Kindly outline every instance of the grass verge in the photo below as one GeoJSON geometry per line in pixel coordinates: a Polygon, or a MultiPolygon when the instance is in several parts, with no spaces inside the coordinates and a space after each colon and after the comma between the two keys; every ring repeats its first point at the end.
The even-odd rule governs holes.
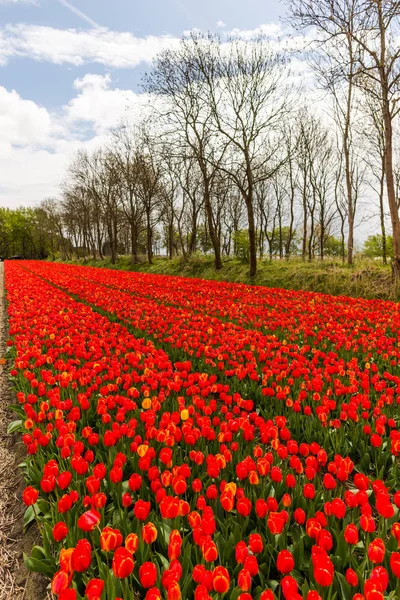
{"type": "Polygon", "coordinates": [[[295,290],[302,290],[370,299],[400,300],[400,285],[393,283],[390,266],[385,266],[371,260],[359,259],[352,267],[335,260],[305,262],[295,259],[289,261],[281,260],[259,260],[258,271],[254,278],[250,278],[247,265],[234,258],[225,258],[222,270],[215,271],[212,256],[194,256],[185,261],[180,257],[169,259],[162,257],[155,258],[152,266],[145,262],[133,264],[130,257],[121,256],[114,265],[109,258],[103,260],[85,259],[70,261],[70,263],[130,271],[197,278],[220,281],[236,282],[295,290]]]}

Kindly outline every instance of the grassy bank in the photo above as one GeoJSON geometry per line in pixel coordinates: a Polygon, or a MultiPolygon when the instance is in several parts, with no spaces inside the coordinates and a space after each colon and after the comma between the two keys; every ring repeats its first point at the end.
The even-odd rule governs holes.
{"type": "Polygon", "coordinates": [[[74,264],[80,264],[138,272],[144,272],[167,275],[174,275],[222,281],[239,282],[289,289],[314,291],[337,295],[396,300],[400,300],[399,288],[393,285],[390,266],[384,266],[374,261],[358,260],[352,268],[338,261],[328,260],[321,262],[304,263],[298,260],[284,261],[259,261],[259,269],[255,278],[250,279],[248,272],[248,266],[232,258],[225,259],[223,269],[219,271],[215,271],[212,258],[195,256],[186,263],[180,257],[169,260],[165,258],[156,258],[152,266],[144,262],[139,264],[132,264],[130,257],[120,257],[114,266],[108,258],[102,261],[90,259],[74,261],[74,264]]]}

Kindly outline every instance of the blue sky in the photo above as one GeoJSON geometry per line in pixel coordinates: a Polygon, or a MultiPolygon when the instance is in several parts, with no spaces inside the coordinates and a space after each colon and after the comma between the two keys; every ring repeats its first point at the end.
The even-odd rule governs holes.
{"type": "MultiPolygon", "coordinates": [[[[170,35],[178,38],[183,31],[195,28],[216,31],[239,29],[256,29],[260,24],[278,22],[280,17],[284,12],[284,5],[277,0],[248,0],[244,2],[224,0],[139,0],[77,0],[73,3],[56,0],[0,0],[0,22],[10,27],[22,24],[33,26],[43,26],[60,30],[71,29],[80,31],[89,29],[96,23],[101,27],[117,32],[130,32],[140,39],[150,35],[157,36],[170,35]],[[222,28],[217,26],[217,22],[223,22],[227,26],[222,28]]],[[[145,65],[132,69],[120,69],[90,62],[80,67],[68,65],[54,65],[49,61],[33,60],[28,57],[13,58],[2,68],[0,83],[8,89],[16,89],[20,94],[48,107],[53,108],[69,99],[73,94],[72,83],[77,78],[82,78],[87,72],[100,74],[111,73],[114,81],[121,86],[136,89],[145,65]]]]}
{"type": "MultiPolygon", "coordinates": [[[[0,206],[36,205],[44,198],[58,196],[69,163],[79,148],[92,149],[104,144],[110,129],[127,118],[139,120],[149,99],[141,95],[139,86],[143,72],[148,70],[157,52],[177,43],[182,33],[192,29],[219,32],[223,35],[233,32],[249,38],[260,32],[276,41],[285,39],[291,33],[289,27],[282,19],[285,15],[285,0],[0,0],[0,206]]],[[[307,65],[300,60],[296,66],[299,77],[307,76],[307,65]]]]}
{"type": "Polygon", "coordinates": [[[47,197],[57,195],[69,161],[78,148],[85,146],[90,149],[103,143],[110,127],[114,126],[129,113],[139,118],[145,100],[140,92],[141,77],[158,51],[177,42],[183,32],[193,29],[226,33],[236,30],[250,35],[260,30],[275,37],[285,35],[279,20],[284,11],[284,3],[276,0],[146,0],[0,0],[0,206],[34,205],[47,197]]]}
{"type": "Polygon", "coordinates": [[[277,0],[104,0],[0,0],[0,206],[34,205],[47,197],[57,195],[69,161],[79,147],[93,148],[103,143],[108,130],[126,116],[127,111],[139,117],[144,103],[139,86],[143,74],[158,51],[177,42],[182,33],[191,29],[228,33],[235,30],[252,35],[260,30],[276,38],[286,34],[278,19],[284,12],[284,3],[277,0]]]}

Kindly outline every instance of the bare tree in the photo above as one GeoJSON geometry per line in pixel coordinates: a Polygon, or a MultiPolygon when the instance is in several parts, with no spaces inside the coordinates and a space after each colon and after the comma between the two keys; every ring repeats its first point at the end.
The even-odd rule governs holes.
{"type": "Polygon", "coordinates": [[[385,137],[382,113],[379,106],[370,94],[366,94],[364,100],[363,115],[364,113],[363,126],[361,131],[367,151],[365,153],[364,160],[372,177],[368,179],[368,184],[378,197],[379,217],[382,239],[382,253],[383,263],[387,265],[387,244],[385,204],[385,137]]]}
{"type": "Polygon", "coordinates": [[[138,192],[140,169],[140,130],[126,124],[122,124],[113,133],[111,151],[115,155],[116,165],[118,170],[121,187],[121,209],[128,223],[130,231],[130,244],[133,264],[138,262],[138,247],[140,234],[145,230],[145,226],[144,219],[145,209],[138,192]]]}
{"type": "Polygon", "coordinates": [[[196,251],[198,239],[198,229],[200,216],[204,208],[204,198],[202,176],[197,161],[192,157],[184,155],[180,163],[180,167],[178,171],[178,176],[180,180],[180,185],[182,189],[183,199],[184,218],[186,222],[185,229],[186,227],[188,240],[187,245],[187,251],[190,256],[196,251]]]}
{"type": "Polygon", "coordinates": [[[279,151],[281,144],[280,132],[278,126],[282,119],[290,111],[289,94],[285,87],[286,69],[286,57],[274,51],[265,39],[259,39],[248,42],[238,39],[231,39],[227,45],[222,44],[218,37],[192,35],[195,52],[194,59],[198,67],[199,75],[205,84],[202,88],[205,102],[210,103],[214,123],[225,159],[219,166],[233,181],[242,195],[247,211],[249,243],[250,276],[254,276],[257,269],[257,247],[254,205],[254,189],[257,184],[273,176],[286,160],[279,151]]]}
{"type": "Polygon", "coordinates": [[[167,136],[172,151],[178,156],[188,156],[197,161],[203,180],[204,203],[206,212],[208,228],[214,250],[216,270],[222,268],[221,251],[219,239],[216,233],[211,198],[218,165],[213,144],[212,114],[210,105],[200,92],[200,83],[198,75],[198,70],[193,62],[193,45],[191,40],[187,38],[182,38],[179,48],[166,50],[157,56],[150,72],[144,76],[144,88],[147,92],[157,95],[160,99],[157,115],[161,125],[161,133],[167,136]]]}
{"type": "Polygon", "coordinates": [[[397,205],[393,165],[393,121],[399,112],[400,54],[400,47],[397,42],[399,31],[400,1],[388,0],[288,0],[293,22],[305,27],[317,26],[328,41],[345,37],[355,42],[355,69],[353,73],[353,80],[355,84],[373,96],[380,105],[384,127],[385,147],[385,170],[387,194],[392,225],[394,254],[393,273],[397,279],[400,275],[400,228],[399,209],[397,205]],[[352,20],[348,19],[350,5],[352,20]]]}
{"type": "Polygon", "coordinates": [[[301,27],[312,24],[316,29],[316,38],[309,47],[310,62],[316,74],[318,83],[331,94],[334,105],[334,119],[341,136],[341,146],[344,158],[343,170],[347,200],[347,207],[346,212],[348,229],[347,246],[347,261],[350,266],[353,262],[354,240],[354,229],[356,206],[354,202],[352,177],[354,157],[354,147],[352,131],[353,127],[355,77],[356,67],[357,45],[352,35],[355,25],[355,15],[357,0],[342,0],[340,8],[342,23],[346,25],[340,30],[334,29],[331,20],[331,2],[312,3],[294,0],[291,4],[294,24],[301,27]]]}

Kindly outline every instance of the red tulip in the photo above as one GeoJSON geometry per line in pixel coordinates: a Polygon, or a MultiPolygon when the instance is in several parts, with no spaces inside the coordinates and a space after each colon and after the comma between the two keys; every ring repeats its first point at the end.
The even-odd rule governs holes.
{"type": "Polygon", "coordinates": [[[348,568],[345,575],[346,579],[347,582],[353,587],[357,587],[358,585],[358,577],[356,573],[353,569],[349,568],[348,568]]]}
{"type": "Polygon", "coordinates": [[[59,594],[58,599],[59,600],[76,600],[77,598],[77,593],[75,589],[71,588],[64,590],[59,594]]]}
{"type": "Polygon", "coordinates": [[[285,576],[281,581],[281,586],[283,595],[285,599],[285,600],[289,600],[296,594],[297,594],[298,589],[298,585],[296,581],[293,577],[289,576],[285,576]]]}
{"type": "Polygon", "coordinates": [[[150,502],[146,502],[142,500],[138,500],[134,506],[134,507],[133,511],[135,516],[138,520],[145,521],[150,511],[151,507],[151,506],[150,502]]]}
{"type": "Polygon", "coordinates": [[[235,559],[238,564],[243,564],[245,560],[249,553],[249,551],[247,545],[244,541],[240,541],[236,544],[235,551],[235,559]]]}
{"type": "Polygon", "coordinates": [[[228,572],[226,568],[221,566],[217,566],[213,571],[213,589],[219,594],[223,594],[227,592],[230,586],[230,577],[228,572]]]}
{"type": "Polygon", "coordinates": [[[375,564],[381,563],[383,561],[385,553],[385,545],[382,539],[376,538],[369,544],[367,552],[370,561],[375,564]]]}
{"type": "Polygon", "coordinates": [[[157,577],[157,570],[155,564],[151,562],[145,562],[140,566],[139,571],[139,576],[141,584],[144,588],[149,588],[153,587],[156,581],[157,577]]]}
{"type": "Polygon", "coordinates": [[[68,533],[68,529],[67,525],[63,522],[58,522],[53,526],[52,530],[52,534],[55,541],[58,542],[62,541],[66,537],[68,533]]]}
{"type": "Polygon", "coordinates": [[[162,597],[160,592],[159,589],[154,587],[147,591],[145,598],[145,600],[161,600],[162,597]]]}
{"type": "Polygon", "coordinates": [[[247,591],[251,589],[252,582],[250,572],[246,569],[241,569],[238,574],[238,587],[243,591],[247,591]]]}
{"type": "Polygon", "coordinates": [[[38,499],[39,493],[36,489],[31,486],[27,486],[24,490],[22,494],[22,498],[24,503],[26,506],[30,506],[36,503],[37,499],[38,499]]]}
{"type": "Polygon", "coordinates": [[[72,575],[68,575],[65,571],[59,571],[54,574],[52,579],[51,586],[51,590],[55,595],[59,595],[60,593],[68,588],[72,575]]]}
{"type": "Polygon", "coordinates": [[[92,579],[86,584],[85,595],[89,600],[98,600],[100,599],[105,585],[103,580],[99,579],[92,579]]]}
{"type": "Polygon", "coordinates": [[[392,572],[395,576],[396,578],[400,579],[400,553],[398,552],[393,552],[390,557],[390,565],[392,572]]]}
{"type": "Polygon", "coordinates": [[[250,550],[253,554],[257,554],[262,552],[263,548],[263,542],[261,536],[258,534],[251,534],[249,537],[249,546],[250,550]]]}
{"type": "Polygon", "coordinates": [[[95,510],[91,509],[92,510],[87,511],[80,516],[77,523],[78,527],[84,531],[89,532],[93,530],[100,523],[101,517],[100,513],[95,510]]]}
{"type": "Polygon", "coordinates": [[[218,550],[216,545],[213,541],[212,539],[207,539],[203,544],[201,549],[203,554],[204,559],[208,562],[214,562],[218,557],[218,550]]]}
{"type": "Polygon", "coordinates": [[[380,566],[373,568],[370,575],[370,580],[374,582],[374,583],[378,583],[381,588],[382,592],[386,590],[389,584],[389,577],[388,573],[384,567],[380,566]]]}
{"type": "Polygon", "coordinates": [[[273,592],[270,590],[266,590],[262,592],[260,596],[260,600],[275,600],[275,596],[273,592]]]}
{"type": "Polygon", "coordinates": [[[125,546],[128,551],[133,555],[136,551],[138,547],[139,541],[137,534],[133,533],[131,533],[126,537],[125,542],[125,546]]]}
{"type": "Polygon", "coordinates": [[[157,538],[158,533],[156,528],[154,524],[149,522],[149,523],[145,524],[142,529],[142,538],[144,542],[148,544],[152,544],[157,538]]]}
{"type": "Polygon", "coordinates": [[[78,572],[82,572],[86,571],[89,567],[91,563],[91,551],[92,551],[90,543],[85,539],[80,539],[77,543],[74,551],[72,555],[72,566],[74,570],[78,572]]]}
{"type": "Polygon", "coordinates": [[[120,547],[115,551],[112,563],[112,569],[115,577],[120,578],[125,578],[129,576],[132,572],[134,568],[134,561],[131,553],[124,547],[120,547]]]}
{"type": "Polygon", "coordinates": [[[350,524],[346,526],[344,533],[344,538],[347,543],[351,545],[353,545],[357,544],[359,539],[357,527],[353,524],[350,524]]]}
{"type": "Polygon", "coordinates": [[[288,574],[293,570],[295,565],[293,556],[290,551],[286,550],[281,550],[278,554],[276,565],[279,572],[283,574],[288,574]]]}
{"type": "Polygon", "coordinates": [[[179,585],[178,582],[174,581],[168,586],[167,593],[167,600],[181,600],[181,590],[179,585]]]}
{"type": "Polygon", "coordinates": [[[103,551],[113,551],[122,545],[123,538],[122,535],[118,529],[114,529],[110,527],[105,527],[102,531],[100,535],[100,545],[103,551]]]}

